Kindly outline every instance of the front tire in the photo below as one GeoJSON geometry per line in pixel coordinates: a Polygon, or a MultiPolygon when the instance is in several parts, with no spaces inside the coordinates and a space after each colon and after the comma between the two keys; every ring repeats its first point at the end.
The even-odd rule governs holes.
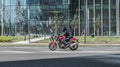
{"type": "Polygon", "coordinates": [[[57,49],[57,44],[55,43],[50,43],[49,45],[49,49],[53,51],[57,49]]]}

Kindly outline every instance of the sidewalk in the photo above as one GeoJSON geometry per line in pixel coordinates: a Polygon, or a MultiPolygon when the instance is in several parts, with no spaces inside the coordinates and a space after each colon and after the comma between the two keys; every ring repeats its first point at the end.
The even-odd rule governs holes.
{"type": "Polygon", "coordinates": [[[43,40],[51,37],[48,36],[46,37],[37,38],[33,39],[30,39],[30,43],[29,40],[22,41],[11,43],[14,44],[29,44],[33,42],[40,41],[38,40],[43,40]]]}
{"type": "Polygon", "coordinates": [[[42,37],[38,38],[30,39],[30,43],[29,40],[22,41],[9,43],[0,43],[0,46],[37,46],[48,45],[50,43],[41,43],[43,44],[37,43],[33,43],[40,40],[44,40],[45,39],[50,38],[50,36],[45,36],[47,37],[42,37]]]}

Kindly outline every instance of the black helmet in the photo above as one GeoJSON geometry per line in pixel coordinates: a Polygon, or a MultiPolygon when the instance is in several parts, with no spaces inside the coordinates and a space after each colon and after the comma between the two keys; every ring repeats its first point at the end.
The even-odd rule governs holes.
{"type": "Polygon", "coordinates": [[[63,30],[63,32],[67,30],[66,26],[65,28],[64,26],[62,32],[63,30]]]}

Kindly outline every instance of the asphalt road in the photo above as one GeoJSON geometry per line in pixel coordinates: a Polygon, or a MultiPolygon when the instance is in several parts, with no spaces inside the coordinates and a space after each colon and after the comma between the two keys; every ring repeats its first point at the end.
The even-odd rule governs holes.
{"type": "Polygon", "coordinates": [[[55,51],[51,51],[47,48],[49,47],[0,47],[0,67],[120,67],[120,47],[79,47],[79,49],[75,51],[70,51],[72,50],[66,49],[67,50],[58,49],[55,51]]]}

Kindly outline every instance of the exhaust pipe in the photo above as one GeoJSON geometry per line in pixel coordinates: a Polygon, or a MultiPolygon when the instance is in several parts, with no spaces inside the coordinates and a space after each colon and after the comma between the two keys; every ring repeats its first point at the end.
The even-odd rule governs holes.
{"type": "Polygon", "coordinates": [[[78,42],[74,43],[73,43],[69,46],[71,47],[79,43],[76,43],[78,42]]]}

